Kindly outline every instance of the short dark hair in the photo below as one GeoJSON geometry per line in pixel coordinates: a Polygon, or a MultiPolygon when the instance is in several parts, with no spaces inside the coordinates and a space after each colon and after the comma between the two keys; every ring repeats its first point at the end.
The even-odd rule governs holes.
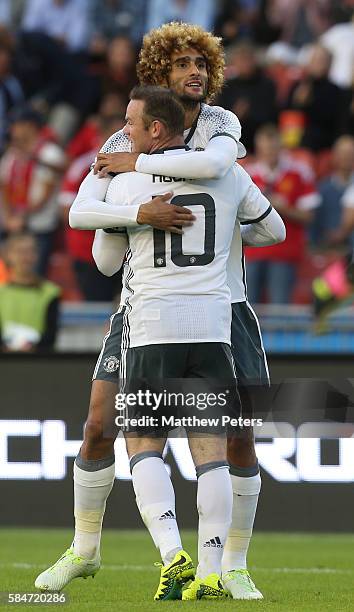
{"type": "Polygon", "coordinates": [[[131,92],[130,97],[131,100],[140,100],[144,102],[144,107],[143,120],[146,128],[149,128],[152,122],[157,120],[164,124],[170,136],[183,135],[185,114],[184,108],[181,102],[174,92],[167,88],[156,86],[135,86],[131,92]]]}

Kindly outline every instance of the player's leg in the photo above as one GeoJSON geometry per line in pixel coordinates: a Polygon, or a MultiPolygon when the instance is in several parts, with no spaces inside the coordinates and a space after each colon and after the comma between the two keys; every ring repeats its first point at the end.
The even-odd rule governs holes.
{"type": "Polygon", "coordinates": [[[232,490],[226,454],[226,439],[225,435],[201,434],[192,433],[189,437],[189,444],[194,463],[195,463],[198,482],[197,493],[197,505],[199,517],[198,536],[198,566],[195,580],[183,594],[183,600],[208,599],[223,599],[226,595],[221,580],[221,566],[223,551],[231,521],[232,507],[232,490]]]}
{"type": "Polygon", "coordinates": [[[118,432],[114,422],[115,416],[115,397],[118,390],[118,382],[121,341],[124,319],[124,312],[118,312],[111,317],[110,328],[103,342],[103,346],[94,370],[88,417],[84,429],[84,440],[74,465],[74,499],[75,533],[73,546],[75,554],[84,558],[91,559],[99,557],[102,523],[107,499],[114,483],[115,473],[114,443],[118,432]]]}
{"type": "Polygon", "coordinates": [[[121,337],[123,324],[123,312],[112,315],[110,328],[103,342],[103,346],[94,371],[88,417],[84,431],[84,441],[74,464],[74,500],[75,532],[73,544],[55,564],[40,574],[35,581],[35,586],[43,590],[61,590],[74,578],[96,574],[100,566],[100,544],[102,524],[107,499],[114,483],[115,472],[114,455],[114,443],[117,431],[114,425],[114,415],[115,396],[117,392],[121,337]]]}
{"type": "Polygon", "coordinates": [[[183,550],[176,520],[175,503],[175,496],[173,486],[162,457],[163,449],[165,445],[165,438],[157,438],[142,437],[131,433],[126,435],[126,441],[136,501],[143,520],[150,533],[155,545],[159,549],[164,566],[170,564],[178,551],[183,550]]]}
{"type": "MultiPolygon", "coordinates": [[[[260,592],[253,584],[247,570],[247,554],[252,534],[261,485],[261,481],[258,463],[255,450],[253,429],[245,427],[228,438],[228,457],[233,493],[233,504],[232,521],[223,557],[223,577],[225,585],[235,599],[258,599],[263,597],[260,592]]],[[[245,301],[237,304],[233,304],[232,337],[233,354],[239,385],[243,416],[252,418],[252,387],[259,385],[267,386],[269,375],[258,322],[253,311],[245,301]]]]}
{"type": "Polygon", "coordinates": [[[115,475],[114,443],[116,436],[116,430],[114,426],[114,407],[117,384],[106,380],[93,380],[88,418],[85,427],[83,444],[74,463],[74,502],[75,532],[73,546],[74,553],[78,556],[88,559],[93,559],[99,557],[102,523],[107,499],[113,486],[115,475]]]}
{"type": "Polygon", "coordinates": [[[231,398],[226,407],[213,403],[203,409],[203,418],[207,419],[209,424],[206,428],[192,429],[188,431],[189,444],[196,470],[198,482],[197,493],[197,504],[199,517],[198,536],[198,566],[196,580],[183,594],[183,599],[218,599],[226,596],[221,580],[221,565],[224,547],[231,522],[233,496],[228,464],[225,428],[222,424],[222,417],[229,415],[229,407],[236,408],[234,400],[237,395],[235,375],[231,351],[228,345],[220,343],[202,343],[193,347],[189,359],[188,377],[199,393],[204,391],[203,396],[216,398],[223,392],[228,391],[227,397],[231,398]]]}
{"type": "MultiPolygon", "coordinates": [[[[166,436],[162,429],[158,431],[159,437],[152,430],[154,426],[142,427],[131,425],[129,432],[125,432],[126,442],[137,505],[143,520],[156,546],[160,552],[162,561],[160,583],[154,598],[156,600],[180,599],[183,584],[194,576],[194,567],[190,556],[183,550],[176,518],[174,489],[162,457],[166,436]]],[[[165,378],[178,372],[178,361],[183,357],[184,347],[179,345],[174,353],[173,346],[153,345],[129,349],[126,354],[126,376],[124,392],[130,394],[149,389],[155,392],[160,391],[156,386],[156,376],[161,380],[161,390],[164,386],[165,378]],[[153,386],[149,385],[149,379],[155,379],[153,386]]],[[[151,405],[142,406],[141,402],[138,406],[128,406],[126,416],[130,421],[143,414],[149,417],[153,415],[151,405]]]]}

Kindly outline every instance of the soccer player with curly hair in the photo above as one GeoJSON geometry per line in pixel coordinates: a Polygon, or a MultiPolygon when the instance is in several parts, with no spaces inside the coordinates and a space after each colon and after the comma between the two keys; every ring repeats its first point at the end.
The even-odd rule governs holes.
{"type": "MultiPolygon", "coordinates": [[[[70,213],[70,224],[81,229],[111,228],[137,224],[138,206],[114,207],[104,202],[112,173],[136,171],[157,176],[166,182],[173,181],[169,177],[188,179],[217,179],[225,175],[237,158],[245,155],[245,149],[240,142],[241,126],[236,116],[230,111],[208,104],[219,92],[223,83],[224,55],[220,39],[194,25],[170,23],[148,33],[144,38],[137,69],[141,84],[167,86],[178,95],[185,109],[184,143],[193,150],[174,155],[150,155],[131,152],[131,143],[123,130],[113,134],[98,154],[95,169],[84,179],[70,213]]],[[[106,428],[107,415],[113,415],[117,388],[121,341],[125,338],[124,305],[111,318],[111,323],[94,371],[90,403],[83,444],[74,465],[74,498],[75,532],[74,543],[56,564],[37,577],[36,586],[44,590],[61,590],[75,577],[93,575],[99,570],[101,528],[107,499],[112,488],[115,476],[114,444],[117,433],[106,428]]],[[[244,428],[240,435],[228,439],[228,454],[234,499],[232,523],[223,558],[223,579],[225,587],[234,599],[261,599],[262,595],[252,581],[247,570],[246,558],[254,522],[261,482],[252,428],[244,428]]],[[[241,234],[251,245],[247,225],[235,232],[228,263],[228,282],[231,292],[233,353],[242,401],[247,395],[247,386],[253,384],[268,384],[268,369],[257,317],[247,301],[241,234]]],[[[145,222],[158,229],[181,233],[181,226],[191,224],[193,217],[189,209],[165,203],[173,196],[169,192],[145,204],[145,222]]]]}

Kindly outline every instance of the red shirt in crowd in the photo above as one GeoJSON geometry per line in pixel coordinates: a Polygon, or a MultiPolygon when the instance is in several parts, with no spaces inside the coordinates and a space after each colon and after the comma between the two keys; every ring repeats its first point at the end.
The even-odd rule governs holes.
{"type": "Polygon", "coordinates": [[[101,136],[99,132],[98,123],[94,120],[88,120],[82,127],[69,143],[67,147],[66,152],[69,158],[74,160],[84,155],[85,153],[90,152],[94,149],[98,150],[100,148],[101,140],[101,136]]]}
{"type": "MultiPolygon", "coordinates": [[[[59,197],[59,204],[69,208],[72,204],[76,196],[81,183],[88,173],[91,165],[95,158],[97,150],[85,154],[73,161],[66,173],[63,180],[59,197]]],[[[68,251],[73,259],[88,262],[94,264],[92,253],[92,245],[95,233],[94,231],[73,229],[67,224],[66,231],[66,242],[68,251]]]]}
{"type": "MultiPolygon", "coordinates": [[[[315,209],[320,203],[320,198],[316,190],[312,170],[303,163],[296,161],[286,154],[282,154],[277,167],[272,169],[264,163],[260,161],[250,164],[246,168],[252,179],[271,202],[272,194],[281,196],[289,207],[305,210],[315,209]]],[[[244,248],[247,260],[268,260],[298,263],[302,258],[306,242],[306,226],[299,222],[283,218],[286,228],[286,241],[270,247],[254,248],[250,247],[244,248]]]]}

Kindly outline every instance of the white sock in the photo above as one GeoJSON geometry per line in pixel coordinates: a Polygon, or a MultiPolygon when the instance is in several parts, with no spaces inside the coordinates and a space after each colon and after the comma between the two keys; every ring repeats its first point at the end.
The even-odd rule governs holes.
{"type": "Polygon", "coordinates": [[[180,550],[182,550],[182,546],[175,513],[175,496],[173,487],[168,473],[163,460],[159,457],[145,457],[136,463],[132,469],[132,479],[138,507],[143,520],[156,546],[159,549],[164,565],[171,563],[176,553],[180,550]]]}
{"type": "Polygon", "coordinates": [[[231,570],[247,568],[247,554],[253,529],[259,494],[261,486],[261,478],[259,473],[251,477],[243,477],[231,475],[231,479],[233,491],[233,500],[232,521],[225,547],[222,563],[223,574],[231,570]]]}
{"type": "Polygon", "coordinates": [[[228,467],[224,466],[203,473],[199,476],[198,481],[197,504],[199,516],[198,541],[198,560],[197,577],[203,578],[212,573],[221,574],[221,561],[224,547],[231,521],[232,509],[232,489],[228,467]]]}
{"type": "MultiPolygon", "coordinates": [[[[115,467],[114,463],[105,468],[94,471],[87,471],[78,467],[75,461],[74,466],[74,509],[75,523],[74,552],[78,555],[90,559],[94,558],[99,552],[102,527],[102,523],[108,496],[113,486],[115,475],[115,467]]],[[[82,459],[81,466],[85,463],[82,459]]]]}

